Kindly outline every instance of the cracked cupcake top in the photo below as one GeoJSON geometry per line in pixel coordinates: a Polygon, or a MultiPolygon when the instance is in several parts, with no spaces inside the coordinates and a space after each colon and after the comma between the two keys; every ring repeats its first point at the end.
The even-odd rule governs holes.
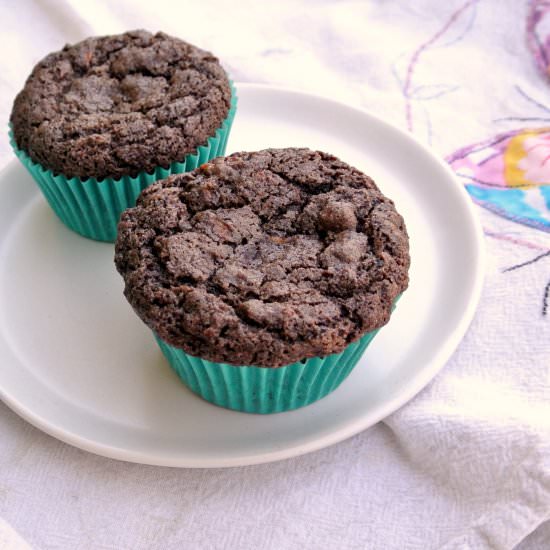
{"type": "Polygon", "coordinates": [[[125,295],[142,320],[165,341],[192,355],[220,363],[277,367],[307,358],[340,352],[351,342],[388,322],[394,300],[408,285],[409,252],[406,228],[392,201],[383,196],[371,178],[329,154],[294,148],[235,154],[209,162],[190,173],[173,176],[152,185],[140,194],[136,207],[122,213],[114,260],[125,281],[125,295]]]}
{"type": "Polygon", "coordinates": [[[159,32],[154,35],[145,31],[132,31],[120,35],[90,38],[49,55],[36,65],[14,103],[11,119],[16,145],[30,156],[32,160],[53,171],[68,176],[104,178],[132,175],[181,160],[207,141],[221,125],[229,112],[231,93],[228,77],[215,56],[178,39],[159,32]]]}

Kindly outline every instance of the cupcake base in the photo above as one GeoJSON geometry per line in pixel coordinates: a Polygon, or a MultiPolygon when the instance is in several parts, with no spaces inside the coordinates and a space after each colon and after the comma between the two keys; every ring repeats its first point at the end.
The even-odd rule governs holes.
{"type": "Polygon", "coordinates": [[[126,209],[134,206],[141,191],[156,181],[172,175],[190,171],[213,158],[224,155],[236,108],[237,100],[235,89],[231,83],[232,93],[230,109],[226,118],[215,134],[208,139],[206,144],[198,147],[195,154],[189,155],[179,162],[174,162],[168,168],[158,167],[151,173],[143,172],[134,177],[126,176],[119,179],[107,178],[100,180],[93,178],[67,178],[61,174],[57,175],[32,160],[27,153],[18,148],[14,140],[11,129],[9,135],[11,145],[16,155],[38,185],[53,211],[66,226],[82,236],[99,241],[114,242],[117,234],[117,227],[120,215],[126,209]]]}
{"type": "Polygon", "coordinates": [[[172,368],[189,389],[207,401],[221,407],[248,413],[268,414],[292,410],[311,404],[332,392],[347,378],[378,331],[378,329],[369,333],[350,345],[341,353],[319,358],[314,358],[277,368],[267,368],[251,366],[236,366],[210,362],[187,354],[181,350],[168,344],[155,335],[159,346],[172,368]]]}

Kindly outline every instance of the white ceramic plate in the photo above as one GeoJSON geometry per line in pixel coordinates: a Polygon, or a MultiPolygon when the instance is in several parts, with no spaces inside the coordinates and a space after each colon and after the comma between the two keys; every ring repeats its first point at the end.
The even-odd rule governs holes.
{"type": "Polygon", "coordinates": [[[299,411],[263,416],[228,411],[206,403],[186,389],[167,366],[148,329],[139,321],[122,295],[123,284],[113,265],[113,245],[89,241],[69,231],[55,218],[29,176],[15,160],[0,174],[0,397],[12,409],[40,429],[77,447],[113,458],[150,464],[189,467],[224,467],[273,461],[302,454],[336,443],[372,425],[412,398],[442,367],[466,331],[478,301],[482,277],[481,232],[468,197],[445,163],[407,134],[361,110],[316,96],[258,85],[239,85],[239,106],[228,151],[303,145],[328,151],[371,175],[385,194],[394,199],[407,224],[411,241],[411,281],[388,326],[382,330],[350,376],[332,395],[299,411]]]}

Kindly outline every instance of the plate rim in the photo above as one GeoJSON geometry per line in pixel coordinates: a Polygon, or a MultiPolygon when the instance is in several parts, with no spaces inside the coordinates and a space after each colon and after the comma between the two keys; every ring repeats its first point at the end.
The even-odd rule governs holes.
{"type": "MultiPolygon", "coordinates": [[[[268,463],[288,459],[310,453],[341,442],[369,428],[410,401],[432,380],[445,365],[458,346],[472,321],[481,296],[484,278],[486,258],[481,221],[475,210],[474,204],[448,164],[427,143],[410,132],[383,119],[367,109],[318,94],[285,86],[274,85],[266,83],[236,82],[237,94],[242,90],[276,92],[320,100],[336,107],[354,110],[373,119],[390,131],[398,133],[405,140],[412,141],[446,173],[456,186],[472,229],[474,238],[475,269],[469,298],[459,321],[441,345],[432,359],[406,386],[373,412],[369,412],[340,429],[314,439],[277,450],[243,457],[215,458],[171,457],[155,458],[134,450],[130,451],[92,440],[50,423],[0,387],[0,400],[16,414],[41,431],[65,443],[100,456],[128,462],[156,466],[190,468],[226,468],[268,463]]],[[[13,157],[0,172],[0,179],[19,162],[13,157]]]]}

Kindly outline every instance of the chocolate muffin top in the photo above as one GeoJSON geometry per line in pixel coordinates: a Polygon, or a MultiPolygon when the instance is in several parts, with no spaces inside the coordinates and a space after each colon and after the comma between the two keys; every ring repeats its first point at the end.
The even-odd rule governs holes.
{"type": "Polygon", "coordinates": [[[14,102],[11,119],[16,144],[36,162],[53,171],[68,176],[104,178],[132,175],[182,160],[215,133],[226,117],[230,106],[231,93],[228,77],[216,58],[211,54],[185,42],[162,33],[152,34],[145,31],[132,31],[120,35],[90,38],[49,55],[36,65],[14,102]]]}
{"type": "Polygon", "coordinates": [[[396,212],[393,202],[382,195],[371,178],[329,154],[292,148],[235,154],[206,163],[191,173],[172,176],[153,185],[142,192],[135,207],[122,213],[115,253],[116,267],[125,280],[125,295],[143,321],[164,340],[192,355],[217,362],[274,367],[285,365],[307,358],[339,352],[362,335],[387,323],[394,299],[408,287],[408,237],[402,217],[396,212]]]}

